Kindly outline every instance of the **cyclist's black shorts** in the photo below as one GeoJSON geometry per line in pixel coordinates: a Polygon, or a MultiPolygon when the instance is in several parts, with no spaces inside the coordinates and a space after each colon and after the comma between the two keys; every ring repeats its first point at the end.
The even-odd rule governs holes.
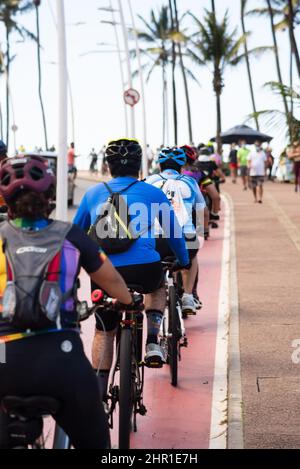
{"type": "MultiPolygon", "coordinates": [[[[116,268],[124,280],[127,285],[133,284],[141,287],[142,293],[147,294],[152,293],[159,289],[163,285],[164,275],[161,262],[155,262],[153,263],[132,265],[117,267],[116,268]]],[[[103,330],[103,324],[106,331],[114,330],[117,326],[119,315],[112,311],[107,311],[100,315],[102,321],[98,320],[100,316],[96,315],[96,328],[99,330],[103,330]]],[[[92,283],[92,290],[100,287],[92,283]]]]}
{"type": "MultiPolygon", "coordinates": [[[[160,255],[162,260],[163,260],[168,257],[174,257],[174,254],[165,238],[157,238],[156,241],[156,250],[160,255]]],[[[196,235],[194,235],[189,238],[192,248],[188,250],[190,261],[194,259],[197,255],[199,250],[199,241],[196,235]]]]}
{"type": "MultiPolygon", "coordinates": [[[[107,419],[100,398],[100,393],[98,381],[94,371],[84,352],[82,343],[78,333],[74,331],[54,332],[24,339],[6,344],[6,363],[0,365],[0,399],[7,395],[30,396],[44,395],[57,399],[62,404],[58,414],[54,417],[57,422],[69,436],[73,446],[78,449],[102,449],[109,448],[109,433],[107,419]]],[[[7,431],[8,417],[0,410],[0,449],[9,447],[7,431]]]]}

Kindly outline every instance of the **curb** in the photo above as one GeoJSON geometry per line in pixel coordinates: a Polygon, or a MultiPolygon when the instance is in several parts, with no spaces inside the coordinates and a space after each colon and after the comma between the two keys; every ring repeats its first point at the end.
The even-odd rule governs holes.
{"type": "Polygon", "coordinates": [[[227,193],[224,194],[230,208],[230,269],[229,274],[230,278],[229,299],[230,308],[229,327],[229,348],[228,352],[229,356],[228,367],[228,422],[227,449],[244,449],[243,407],[242,394],[241,369],[240,352],[239,323],[239,310],[238,289],[237,266],[236,250],[234,206],[231,196],[227,193]]]}

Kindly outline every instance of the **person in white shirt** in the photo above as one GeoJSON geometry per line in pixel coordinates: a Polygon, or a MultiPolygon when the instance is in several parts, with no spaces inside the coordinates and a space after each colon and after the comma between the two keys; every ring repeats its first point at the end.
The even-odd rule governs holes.
{"type": "Polygon", "coordinates": [[[255,144],[255,148],[249,153],[248,158],[248,164],[250,180],[250,184],[252,188],[254,196],[254,202],[262,204],[263,192],[263,186],[265,179],[266,172],[267,166],[267,156],[262,147],[261,142],[257,141],[255,144]]]}

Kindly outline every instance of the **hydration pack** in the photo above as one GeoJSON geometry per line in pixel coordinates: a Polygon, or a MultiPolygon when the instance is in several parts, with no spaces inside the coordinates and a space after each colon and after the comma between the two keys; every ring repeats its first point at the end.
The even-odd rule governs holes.
{"type": "Polygon", "coordinates": [[[140,181],[136,180],[119,192],[113,192],[107,183],[103,183],[110,194],[105,204],[101,208],[101,212],[94,223],[90,228],[88,233],[90,238],[96,242],[107,254],[116,254],[126,252],[141,235],[141,233],[137,236],[130,226],[130,218],[129,209],[125,199],[122,195],[140,181]]]}
{"type": "Polygon", "coordinates": [[[182,227],[187,223],[189,219],[189,215],[185,205],[184,199],[191,197],[191,190],[187,183],[183,179],[182,181],[182,176],[178,176],[176,179],[170,178],[165,178],[161,175],[160,175],[162,183],[159,187],[165,194],[172,205],[177,218],[180,225],[182,227]]]}
{"type": "Polygon", "coordinates": [[[58,221],[54,221],[44,229],[39,231],[23,230],[14,226],[8,222],[3,222],[0,226],[0,235],[6,260],[6,269],[7,281],[3,296],[3,304],[2,319],[10,322],[12,326],[20,330],[33,330],[56,326],[60,328],[60,310],[62,305],[75,295],[76,289],[76,284],[67,292],[63,293],[60,286],[62,248],[66,238],[72,226],[71,224],[58,221]]]}

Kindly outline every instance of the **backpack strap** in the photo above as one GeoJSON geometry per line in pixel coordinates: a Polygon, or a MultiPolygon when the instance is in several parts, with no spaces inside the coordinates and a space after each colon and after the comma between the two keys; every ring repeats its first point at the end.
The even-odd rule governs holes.
{"type": "Polygon", "coordinates": [[[126,192],[129,189],[136,184],[140,182],[139,180],[135,180],[126,187],[120,191],[116,192],[113,192],[110,187],[106,182],[103,182],[104,185],[108,191],[110,195],[119,194],[119,195],[126,192]]]}

